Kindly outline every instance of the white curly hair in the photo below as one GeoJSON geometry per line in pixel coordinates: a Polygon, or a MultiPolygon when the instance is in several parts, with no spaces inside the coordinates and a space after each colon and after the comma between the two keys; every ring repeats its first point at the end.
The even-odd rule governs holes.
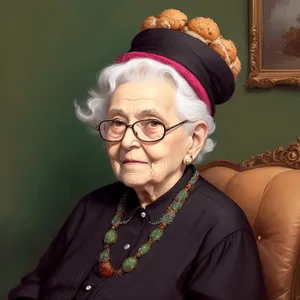
{"type": "Polygon", "coordinates": [[[186,133],[189,134],[193,131],[193,122],[199,120],[205,121],[208,127],[208,134],[203,147],[192,163],[199,164],[203,159],[204,155],[212,151],[215,146],[215,142],[209,137],[214,131],[216,126],[213,117],[211,116],[205,103],[201,101],[189,84],[175,69],[170,66],[154,60],[146,58],[136,58],[124,63],[113,64],[103,69],[98,78],[98,91],[94,90],[89,91],[90,96],[87,101],[88,110],[82,109],[75,101],[75,110],[77,118],[82,121],[95,128],[101,121],[107,118],[108,106],[110,96],[114,91],[118,85],[129,82],[146,79],[157,78],[161,78],[173,81],[176,87],[176,105],[179,116],[184,120],[186,119],[191,122],[184,125],[186,133]]]}

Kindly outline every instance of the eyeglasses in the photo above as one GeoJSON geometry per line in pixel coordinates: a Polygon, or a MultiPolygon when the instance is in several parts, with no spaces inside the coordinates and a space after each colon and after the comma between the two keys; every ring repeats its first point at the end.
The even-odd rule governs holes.
{"type": "Polygon", "coordinates": [[[116,119],[112,120],[105,120],[100,123],[96,128],[103,140],[110,142],[118,142],[122,141],[128,128],[131,128],[134,134],[137,139],[143,142],[156,142],[162,140],[165,136],[167,132],[180,126],[190,121],[187,120],[183,121],[168,128],[160,121],[156,119],[151,119],[141,120],[136,122],[131,125],[127,124],[121,120],[116,119]]]}

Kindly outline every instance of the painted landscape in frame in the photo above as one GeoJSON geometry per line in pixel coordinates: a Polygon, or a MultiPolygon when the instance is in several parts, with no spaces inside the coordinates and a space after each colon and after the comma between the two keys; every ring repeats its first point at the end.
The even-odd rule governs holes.
{"type": "Polygon", "coordinates": [[[249,10],[250,22],[249,27],[250,47],[249,51],[250,57],[249,63],[250,67],[249,77],[245,85],[250,88],[268,88],[280,85],[300,86],[300,0],[249,0],[249,10]]]}

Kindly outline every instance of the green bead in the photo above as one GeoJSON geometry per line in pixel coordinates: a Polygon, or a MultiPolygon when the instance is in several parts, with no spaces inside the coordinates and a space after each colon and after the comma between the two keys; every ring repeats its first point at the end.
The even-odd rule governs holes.
{"type": "Polygon", "coordinates": [[[151,247],[151,245],[149,242],[141,246],[138,250],[138,252],[142,255],[144,255],[148,253],[151,247]]]}
{"type": "Polygon", "coordinates": [[[168,224],[172,223],[172,221],[173,221],[175,217],[175,213],[171,212],[167,212],[162,218],[162,222],[168,224]]]}
{"type": "Polygon", "coordinates": [[[133,271],[137,266],[137,258],[135,257],[130,257],[126,259],[123,262],[121,267],[123,271],[127,273],[133,271]]]}
{"type": "Polygon", "coordinates": [[[112,225],[117,225],[115,224],[119,223],[120,219],[119,221],[119,216],[117,215],[116,214],[112,220],[112,225]]]}
{"type": "Polygon", "coordinates": [[[179,201],[175,201],[172,205],[172,209],[177,210],[178,210],[184,205],[179,201]]]}
{"type": "Polygon", "coordinates": [[[110,257],[109,250],[110,249],[105,249],[100,253],[98,261],[101,263],[104,262],[108,261],[110,257]]]}
{"type": "Polygon", "coordinates": [[[196,177],[192,177],[190,181],[191,184],[195,184],[197,182],[197,178],[196,177]]]}
{"type": "Polygon", "coordinates": [[[123,209],[123,205],[118,205],[117,210],[118,213],[122,213],[123,209]]]}
{"type": "Polygon", "coordinates": [[[162,238],[163,232],[161,229],[157,228],[158,229],[153,230],[150,235],[151,240],[156,241],[160,240],[161,236],[162,238]]]}
{"type": "Polygon", "coordinates": [[[183,191],[180,191],[177,195],[175,199],[175,201],[178,200],[182,200],[188,196],[188,192],[185,190],[181,190],[183,191]]]}
{"type": "Polygon", "coordinates": [[[104,241],[107,244],[113,244],[117,241],[118,237],[117,232],[114,230],[110,230],[105,234],[104,241]]]}

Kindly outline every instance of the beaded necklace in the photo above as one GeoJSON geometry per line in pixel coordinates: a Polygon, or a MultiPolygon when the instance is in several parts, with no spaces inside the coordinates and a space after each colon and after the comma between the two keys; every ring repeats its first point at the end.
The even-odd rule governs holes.
{"type": "Polygon", "coordinates": [[[159,226],[150,233],[149,240],[138,249],[135,255],[124,260],[120,269],[115,269],[111,266],[110,249],[110,245],[116,243],[118,236],[116,230],[122,223],[121,221],[124,210],[127,197],[127,192],[123,195],[117,207],[116,212],[111,222],[112,226],[110,230],[105,234],[104,241],[104,248],[100,253],[98,258],[99,266],[99,274],[103,277],[121,276],[136,269],[138,263],[138,259],[147,254],[150,250],[153,244],[161,239],[165,230],[173,221],[177,213],[183,206],[196,182],[197,182],[200,176],[199,172],[194,169],[194,173],[193,175],[183,190],[178,193],[163,215],[159,226]]]}

